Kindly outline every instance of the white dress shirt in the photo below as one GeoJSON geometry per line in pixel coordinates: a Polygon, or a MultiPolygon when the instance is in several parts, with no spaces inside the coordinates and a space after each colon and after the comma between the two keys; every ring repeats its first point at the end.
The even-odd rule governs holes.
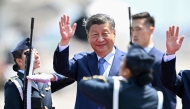
{"type": "Polygon", "coordinates": [[[154,46],[154,44],[152,43],[150,44],[146,47],[144,49],[148,54],[150,51],[154,46]]]}
{"type": "Polygon", "coordinates": [[[164,57],[164,62],[167,62],[175,58],[175,54],[170,55],[166,55],[166,54],[165,52],[163,59],[164,57]]]}
{"type": "Polygon", "coordinates": [[[20,72],[24,74],[24,71],[22,70],[17,70],[20,72]]]}
{"type": "Polygon", "coordinates": [[[60,52],[66,49],[69,45],[70,44],[63,46],[62,47],[59,43],[59,50],[60,52]]]}

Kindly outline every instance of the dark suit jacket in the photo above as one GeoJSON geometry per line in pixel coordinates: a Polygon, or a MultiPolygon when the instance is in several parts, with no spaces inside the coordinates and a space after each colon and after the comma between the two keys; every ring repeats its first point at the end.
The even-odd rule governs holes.
{"type": "Polygon", "coordinates": [[[185,70],[180,72],[177,76],[176,71],[175,65],[176,59],[173,59],[173,60],[166,62],[162,61],[162,73],[161,78],[163,85],[178,96],[182,99],[183,109],[190,109],[190,70],[185,70]]]}
{"type": "MultiPolygon", "coordinates": [[[[97,55],[94,53],[96,52],[88,53],[85,52],[77,54],[70,60],[68,59],[69,55],[69,47],[68,47],[64,50],[61,52],[59,52],[59,49],[58,46],[54,54],[54,70],[58,73],[64,75],[77,81],[77,92],[75,105],[75,109],[96,109],[100,106],[84,96],[79,89],[78,84],[78,83],[84,76],[88,76],[99,75],[98,66],[98,62],[97,55]]],[[[123,58],[126,54],[115,47],[116,48],[116,52],[114,58],[109,74],[109,76],[114,76],[119,75],[120,62],[124,59],[123,58]]]]}
{"type": "MultiPolygon", "coordinates": [[[[148,85],[142,86],[137,85],[136,81],[134,78],[130,78],[128,81],[118,80],[120,81],[119,102],[119,108],[117,109],[157,109],[158,101],[158,97],[157,92],[155,89],[148,85]]],[[[99,77],[94,77],[91,79],[85,78],[80,81],[79,85],[82,93],[95,102],[101,105],[107,109],[113,109],[113,86],[114,81],[112,77],[106,78],[102,77],[98,76],[99,77]]]]}
{"type": "MultiPolygon", "coordinates": [[[[48,109],[52,109],[52,105],[51,90],[54,92],[74,82],[75,81],[64,77],[63,76],[62,80],[56,82],[52,82],[51,85],[52,85],[50,89],[50,86],[48,84],[38,83],[36,83],[32,82],[32,96],[36,98],[43,98],[43,105],[48,107],[48,109]],[[42,97],[41,94],[45,95],[45,97],[42,97]]],[[[20,96],[19,92],[16,86],[12,81],[8,80],[5,84],[4,88],[4,92],[5,100],[4,109],[21,109],[23,108],[22,104],[22,100],[20,96]]],[[[18,78],[16,78],[16,79],[23,88],[23,80],[24,74],[19,72],[17,72],[18,78]]]]}
{"type": "Polygon", "coordinates": [[[149,54],[153,55],[155,57],[155,61],[153,67],[153,74],[154,80],[152,82],[153,87],[157,87],[158,88],[163,92],[164,98],[163,108],[166,109],[176,109],[176,98],[175,94],[174,94],[163,86],[161,82],[160,75],[161,77],[161,65],[163,53],[154,47],[150,50],[149,54]]]}

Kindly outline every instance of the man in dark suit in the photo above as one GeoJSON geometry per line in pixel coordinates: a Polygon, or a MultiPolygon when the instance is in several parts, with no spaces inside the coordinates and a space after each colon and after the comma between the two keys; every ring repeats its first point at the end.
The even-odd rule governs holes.
{"type": "Polygon", "coordinates": [[[178,38],[179,32],[179,27],[176,28],[176,31],[174,26],[170,27],[169,26],[169,30],[166,33],[166,54],[163,55],[162,65],[162,69],[161,80],[164,86],[168,89],[174,93],[182,99],[183,109],[189,109],[190,107],[190,74],[190,70],[181,70],[179,74],[177,76],[176,72],[175,63],[176,59],[175,54],[180,48],[182,44],[184,37],[185,36],[180,36],[182,37],[178,38]]]}
{"type": "Polygon", "coordinates": [[[155,20],[154,19],[150,14],[146,12],[141,12],[143,13],[139,13],[132,16],[132,34],[133,42],[138,44],[142,46],[145,50],[148,53],[154,56],[155,57],[155,61],[153,65],[153,74],[154,80],[151,82],[153,87],[157,87],[158,88],[163,92],[164,98],[163,108],[166,109],[175,109],[176,107],[176,96],[162,85],[160,78],[161,72],[161,64],[163,53],[154,46],[152,38],[153,37],[153,33],[155,24],[155,20]]]}
{"type": "MultiPolygon", "coordinates": [[[[15,62],[15,65],[13,65],[13,70],[17,72],[17,75],[13,77],[12,77],[5,83],[4,90],[4,96],[5,100],[4,109],[22,109],[23,107],[23,92],[22,90],[24,82],[24,77],[25,61],[26,57],[24,53],[28,51],[29,49],[29,38],[26,38],[20,42],[12,52],[13,57],[15,62]]],[[[32,82],[31,100],[32,104],[31,105],[32,109],[53,109],[52,106],[52,102],[51,93],[55,92],[64,87],[73,83],[75,81],[73,80],[60,75],[56,74],[57,75],[58,75],[60,79],[57,81],[52,82],[47,84],[41,83],[37,83],[33,81],[32,82]]],[[[34,54],[34,64],[33,71],[38,68],[40,67],[40,57],[38,54],[37,50],[33,48],[34,54]]],[[[40,73],[36,73],[36,75],[38,74],[40,73]]],[[[54,75],[53,73],[52,76],[54,75]]]]}
{"type": "MultiPolygon", "coordinates": [[[[106,77],[111,76],[115,76],[119,75],[119,67],[120,63],[125,55],[125,53],[119,50],[114,44],[116,36],[115,23],[113,19],[107,15],[105,14],[95,14],[97,15],[93,15],[84,22],[85,28],[87,35],[88,41],[95,52],[90,53],[83,52],[83,53],[76,54],[71,60],[68,59],[69,55],[69,42],[70,40],[73,36],[76,28],[76,24],[74,24],[71,28],[70,23],[69,16],[64,15],[59,23],[60,26],[61,40],[54,54],[54,69],[57,73],[62,74],[68,77],[73,79],[78,82],[83,78],[85,76],[102,75],[106,77]]],[[[102,108],[102,107],[84,96],[81,92],[78,87],[78,83],[77,84],[77,93],[75,105],[75,109],[95,109],[102,108]]]]}

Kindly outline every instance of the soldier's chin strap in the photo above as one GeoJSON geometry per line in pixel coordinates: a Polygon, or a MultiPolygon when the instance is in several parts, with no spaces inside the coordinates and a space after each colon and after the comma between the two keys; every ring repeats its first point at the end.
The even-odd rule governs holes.
{"type": "Polygon", "coordinates": [[[119,76],[112,76],[113,80],[114,80],[113,93],[113,109],[119,109],[119,94],[120,84],[120,80],[123,80],[127,82],[127,80],[124,80],[123,77],[119,76]]]}
{"type": "Polygon", "coordinates": [[[161,91],[157,91],[158,98],[158,102],[157,109],[162,109],[163,105],[163,101],[164,97],[163,99],[163,93],[161,91]]]}
{"type": "MultiPolygon", "coordinates": [[[[31,90],[32,83],[32,80],[28,79],[27,86],[27,109],[31,109],[31,92],[32,88],[31,90]]],[[[29,76],[33,75],[33,71],[34,59],[34,52],[32,49],[31,54],[31,59],[30,64],[29,75],[28,73],[29,76]]]]}
{"type": "Polygon", "coordinates": [[[114,82],[113,95],[113,109],[119,109],[119,95],[120,81],[118,80],[122,80],[118,77],[114,77],[113,75],[114,82]]]}

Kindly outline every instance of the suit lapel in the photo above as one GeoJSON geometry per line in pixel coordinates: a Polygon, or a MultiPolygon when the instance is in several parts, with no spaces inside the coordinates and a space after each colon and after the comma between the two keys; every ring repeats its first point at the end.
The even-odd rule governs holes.
{"type": "Polygon", "coordinates": [[[110,69],[109,76],[114,76],[119,75],[120,64],[123,59],[124,55],[124,53],[123,53],[116,47],[115,46],[116,50],[112,64],[111,68],[110,69]]]}
{"type": "Polygon", "coordinates": [[[88,66],[90,70],[91,76],[95,75],[99,75],[98,66],[98,60],[96,55],[94,51],[93,53],[91,53],[87,61],[88,61],[88,66]]]}
{"type": "Polygon", "coordinates": [[[149,52],[148,54],[153,55],[154,55],[155,51],[155,47],[153,47],[149,52]]]}
{"type": "MultiPolygon", "coordinates": [[[[120,51],[117,47],[115,47],[116,51],[114,57],[111,68],[110,69],[109,76],[114,76],[118,75],[120,67],[120,64],[123,59],[125,55],[124,53],[120,51]]],[[[96,55],[94,51],[89,57],[87,61],[88,61],[88,65],[90,70],[90,72],[92,76],[95,75],[99,75],[98,66],[98,60],[96,55]]]]}
{"type": "Polygon", "coordinates": [[[161,63],[162,59],[162,57],[164,53],[159,50],[155,47],[153,47],[148,54],[149,54],[155,57],[155,62],[160,63],[161,63]]]}

